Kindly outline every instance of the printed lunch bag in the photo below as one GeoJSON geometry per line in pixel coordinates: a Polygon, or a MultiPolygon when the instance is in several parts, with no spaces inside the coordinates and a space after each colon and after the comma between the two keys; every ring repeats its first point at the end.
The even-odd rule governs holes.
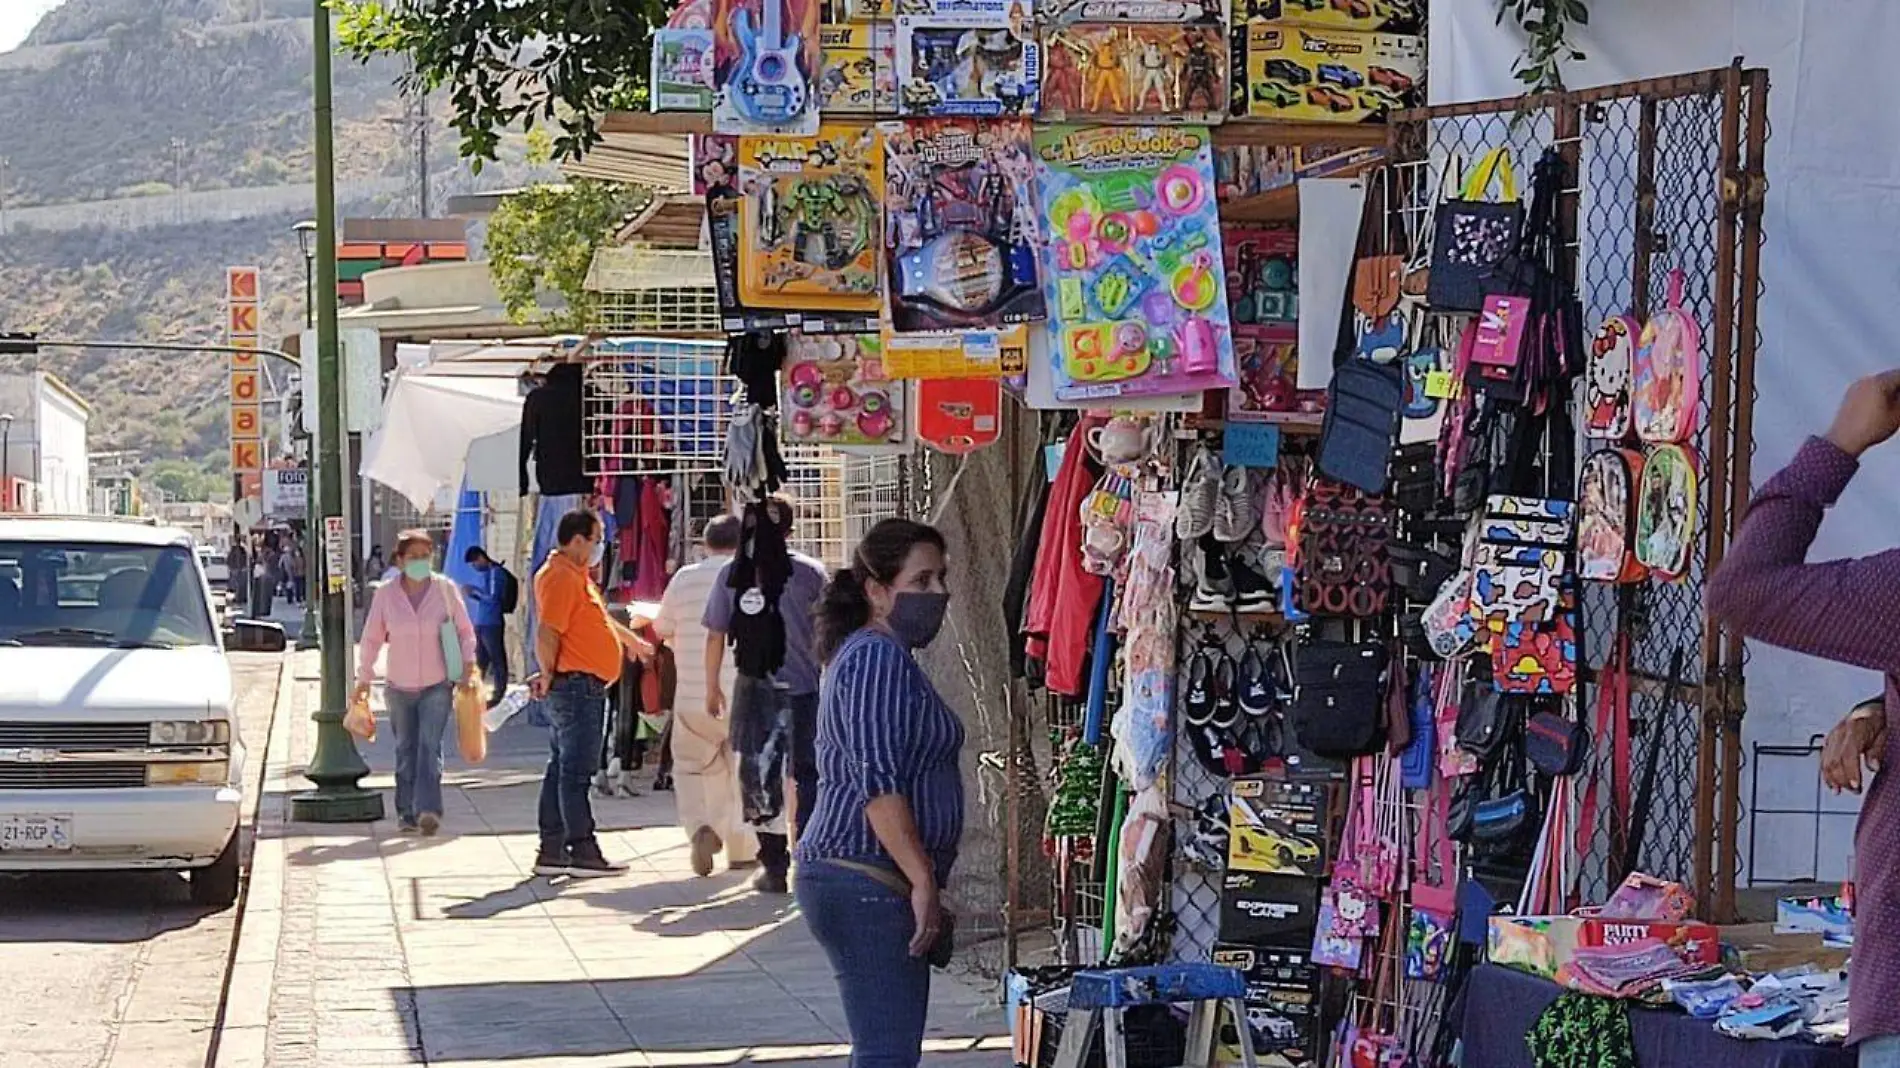
{"type": "Polygon", "coordinates": [[[1630,384],[1635,346],[1641,327],[1631,315],[1611,315],[1600,325],[1590,344],[1584,403],[1584,431],[1588,436],[1619,441],[1628,434],[1630,422],[1630,384]]]}
{"type": "Polygon", "coordinates": [[[1669,275],[1667,306],[1654,314],[1642,331],[1632,365],[1632,421],[1639,437],[1647,443],[1660,444],[1685,441],[1693,434],[1699,413],[1702,367],[1700,326],[1682,304],[1684,274],[1679,268],[1669,275]]]}
{"type": "Polygon", "coordinates": [[[1584,580],[1622,584],[1638,582],[1647,576],[1648,569],[1638,560],[1636,550],[1637,514],[1637,492],[1645,462],[1641,451],[1608,447],[1586,458],[1581,474],[1581,503],[1577,533],[1578,575],[1584,580]]]}
{"type": "Polygon", "coordinates": [[[1555,622],[1563,578],[1568,571],[1573,515],[1573,503],[1563,500],[1495,495],[1487,498],[1484,515],[1476,524],[1477,537],[1469,614],[1480,631],[1500,635],[1510,623],[1546,624],[1555,622]]]}
{"type": "Polygon", "coordinates": [[[1299,611],[1311,615],[1365,619],[1379,616],[1387,607],[1391,575],[1387,546],[1393,523],[1392,508],[1386,499],[1322,477],[1312,478],[1300,514],[1297,555],[1299,611]]]}
{"type": "Polygon", "coordinates": [[[1678,578],[1686,573],[1693,552],[1699,505],[1698,479],[1693,457],[1680,445],[1668,444],[1652,449],[1642,469],[1637,498],[1635,552],[1637,560],[1659,576],[1678,578]]]}

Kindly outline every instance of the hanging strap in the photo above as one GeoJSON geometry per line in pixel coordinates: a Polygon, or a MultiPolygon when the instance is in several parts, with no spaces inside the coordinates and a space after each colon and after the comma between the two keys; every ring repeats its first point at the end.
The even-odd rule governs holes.
{"type": "Polygon", "coordinates": [[[1639,867],[1655,790],[1662,738],[1666,731],[1666,721],[1677,698],[1685,649],[1679,646],[1672,653],[1663,696],[1650,722],[1643,767],[1631,810],[1628,839],[1621,859],[1622,863],[1611,883],[1618,885],[1639,867]]]}
{"type": "Polygon", "coordinates": [[[1468,175],[1459,197],[1467,201],[1478,201],[1486,199],[1494,177],[1499,183],[1499,203],[1508,203],[1518,201],[1518,193],[1513,166],[1508,148],[1500,147],[1491,150],[1484,155],[1475,169],[1468,175]]]}

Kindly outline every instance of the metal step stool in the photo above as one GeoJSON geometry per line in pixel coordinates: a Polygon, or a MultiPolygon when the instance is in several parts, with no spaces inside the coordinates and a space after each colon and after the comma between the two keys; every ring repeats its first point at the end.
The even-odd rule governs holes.
{"type": "Polygon", "coordinates": [[[1235,969],[1209,964],[1183,964],[1128,968],[1090,970],[1077,973],[1072,980],[1068,1012],[1053,1068],[1081,1068],[1098,1025],[1106,1024],[1105,1049],[1106,1068],[1128,1068],[1122,1012],[1137,1005],[1192,1003],[1186,1045],[1188,1061],[1180,1068],[1211,1068],[1218,1031],[1219,1008],[1225,1003],[1242,1039],[1239,1043],[1244,1068],[1257,1068],[1244,1003],[1246,988],[1243,976],[1235,969]]]}

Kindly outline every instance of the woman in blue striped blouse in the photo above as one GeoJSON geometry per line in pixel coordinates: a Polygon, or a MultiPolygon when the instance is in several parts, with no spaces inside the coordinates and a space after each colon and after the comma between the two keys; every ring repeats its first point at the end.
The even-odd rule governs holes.
{"type": "Polygon", "coordinates": [[[947,950],[948,928],[939,896],[957,856],[963,826],[964,800],[959,764],[965,729],[911,655],[936,637],[947,611],[945,541],[935,529],[903,520],[887,520],[871,528],[855,552],[851,567],[833,576],[818,610],[816,636],[823,670],[817,736],[819,790],[813,814],[799,841],[796,893],[803,916],[834,966],[853,1042],[852,1068],[913,1068],[920,1062],[930,986],[930,963],[947,950]]]}

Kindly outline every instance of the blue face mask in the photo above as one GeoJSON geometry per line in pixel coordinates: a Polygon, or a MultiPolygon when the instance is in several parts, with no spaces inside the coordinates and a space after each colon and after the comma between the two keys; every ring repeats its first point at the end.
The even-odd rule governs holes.
{"type": "Polygon", "coordinates": [[[403,563],[403,575],[413,581],[421,582],[428,579],[432,573],[430,561],[423,559],[414,559],[403,563]]]}

